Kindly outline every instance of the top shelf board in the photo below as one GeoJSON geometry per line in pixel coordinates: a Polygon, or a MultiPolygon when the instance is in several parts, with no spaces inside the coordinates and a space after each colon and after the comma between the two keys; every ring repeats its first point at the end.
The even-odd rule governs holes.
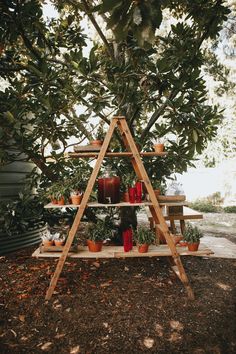
{"type": "MultiPolygon", "coordinates": [[[[99,154],[99,152],[70,152],[65,154],[65,157],[75,158],[84,157],[97,157],[99,154]]],[[[134,153],[130,152],[107,152],[105,155],[105,157],[132,157],[134,153]]],[[[159,156],[163,157],[167,155],[167,152],[155,153],[157,152],[141,152],[139,153],[141,157],[146,157],[159,156]]]]}

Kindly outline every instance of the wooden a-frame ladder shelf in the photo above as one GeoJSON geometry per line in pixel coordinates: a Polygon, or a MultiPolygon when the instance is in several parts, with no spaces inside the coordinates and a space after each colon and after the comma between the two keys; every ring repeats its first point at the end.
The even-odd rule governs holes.
{"type": "MultiPolygon", "coordinates": [[[[149,195],[150,202],[140,204],[149,206],[151,214],[156,225],[161,231],[166,239],[167,245],[161,245],[157,247],[152,246],[147,256],[168,256],[172,263],[172,268],[185,287],[189,298],[194,300],[194,294],[183,266],[180,258],[180,254],[187,254],[182,250],[178,250],[173,240],[173,236],[170,232],[162,213],[160,204],[156,197],[148,176],[142,162],[141,156],[165,156],[165,154],[147,153],[140,153],[137,148],[132,136],[126,120],[124,116],[115,116],[112,120],[99,153],[86,153],[86,155],[79,153],[72,153],[70,157],[82,157],[97,156],[96,163],[91,175],[82,200],[77,212],[72,226],[69,232],[65,245],[59,255],[59,259],[48,289],[45,298],[47,300],[51,299],[67,257],[68,256],[77,258],[82,257],[94,257],[95,255],[89,255],[83,247],[79,247],[76,254],[71,254],[71,246],[79,226],[86,207],[90,206],[99,207],[98,203],[93,205],[88,201],[94,185],[103,160],[107,156],[129,156],[133,167],[138,178],[143,181],[149,195]],[[123,153],[111,153],[107,152],[108,147],[114,131],[116,127],[119,129],[127,152],[123,153]]],[[[135,252],[124,253],[121,248],[112,248],[107,245],[105,251],[96,254],[96,258],[119,257],[136,257],[142,255],[135,252]]],[[[138,204],[120,203],[120,206],[134,206],[138,204]]],[[[210,250],[203,250],[198,251],[206,254],[210,253],[210,250]]],[[[33,256],[40,257],[38,249],[33,256]]],[[[48,257],[53,256],[53,252],[48,252],[48,257]]],[[[112,206],[107,204],[103,206],[112,206]]]]}

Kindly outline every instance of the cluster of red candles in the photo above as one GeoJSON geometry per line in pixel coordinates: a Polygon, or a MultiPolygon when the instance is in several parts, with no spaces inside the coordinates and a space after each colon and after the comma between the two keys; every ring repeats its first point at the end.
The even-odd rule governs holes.
{"type": "Polygon", "coordinates": [[[132,228],[129,228],[122,232],[123,241],[124,251],[125,252],[130,252],[128,251],[132,250],[133,246],[133,233],[132,228]]]}
{"type": "Polygon", "coordinates": [[[128,189],[129,193],[129,199],[130,203],[141,203],[142,201],[142,183],[141,181],[137,181],[134,187],[131,187],[128,189]]]}

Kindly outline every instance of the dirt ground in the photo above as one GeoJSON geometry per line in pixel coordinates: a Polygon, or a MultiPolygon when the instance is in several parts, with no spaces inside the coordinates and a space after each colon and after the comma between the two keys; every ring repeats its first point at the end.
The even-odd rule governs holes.
{"type": "Polygon", "coordinates": [[[183,262],[196,296],[195,302],[188,300],[183,286],[172,272],[166,258],[103,260],[68,260],[56,288],[56,292],[50,302],[45,302],[44,296],[56,264],[55,260],[39,260],[31,258],[33,247],[5,257],[0,257],[0,353],[83,353],[122,353],[126,354],[139,353],[236,353],[235,295],[236,273],[236,260],[212,259],[193,257],[183,257],[183,262]]]}

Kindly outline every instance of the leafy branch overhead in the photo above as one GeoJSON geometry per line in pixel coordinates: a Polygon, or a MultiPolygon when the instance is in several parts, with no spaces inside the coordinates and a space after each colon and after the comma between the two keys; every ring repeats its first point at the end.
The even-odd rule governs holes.
{"type": "MultiPolygon", "coordinates": [[[[76,143],[85,143],[97,133],[97,118],[106,131],[112,115],[121,114],[127,117],[129,126],[141,148],[150,150],[153,138],[165,136],[172,136],[168,144],[169,154],[164,163],[156,159],[146,161],[147,171],[160,179],[176,171],[181,172],[193,163],[196,151],[200,154],[208,143],[216,134],[222,115],[218,107],[208,104],[208,94],[201,70],[209,63],[204,48],[205,43],[214,43],[229,13],[228,8],[220,1],[152,0],[148,1],[114,0],[93,1],[89,0],[76,1],[72,0],[51,1],[58,13],[56,18],[46,19],[43,15],[43,2],[32,0],[21,2],[14,0],[10,2],[0,2],[1,21],[0,26],[0,74],[8,87],[0,91],[0,161],[5,164],[11,157],[8,153],[8,149],[14,146],[18,151],[23,152],[43,171],[42,179],[55,180],[71,173],[76,163],[63,160],[63,154],[76,143]],[[87,19],[88,28],[80,26],[83,19],[87,19]],[[48,154],[52,159],[48,163],[48,154]]],[[[111,148],[120,150],[120,137],[116,136],[111,148]]],[[[118,162],[123,171],[127,171],[129,165],[124,162],[118,162]]],[[[221,69],[219,65],[217,73],[218,78],[221,69]]]]}

